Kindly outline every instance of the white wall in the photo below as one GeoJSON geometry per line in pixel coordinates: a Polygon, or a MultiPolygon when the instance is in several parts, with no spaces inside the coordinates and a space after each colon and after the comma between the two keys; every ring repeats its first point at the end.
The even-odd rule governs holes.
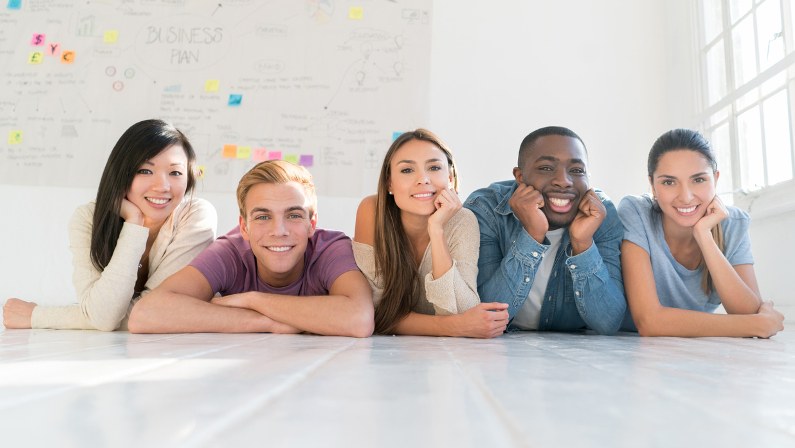
{"type": "MultiPolygon", "coordinates": [[[[692,85],[693,73],[689,0],[573,0],[545,1],[495,0],[488,3],[434,0],[430,118],[426,126],[440,134],[454,150],[463,178],[463,196],[488,183],[510,177],[521,138],[536,128],[553,124],[570,127],[581,135],[589,149],[592,181],[616,200],[626,194],[646,191],[645,156],[655,137],[673,126],[694,126],[696,89],[692,85]]],[[[74,301],[66,226],[74,208],[94,197],[94,190],[0,185],[0,200],[7,212],[0,224],[0,246],[4,252],[0,264],[0,301],[12,296],[49,303],[74,301]]],[[[357,199],[320,197],[320,226],[352,232],[357,199]]],[[[226,231],[237,222],[234,195],[200,194],[215,204],[220,216],[219,231],[226,231]]]]}

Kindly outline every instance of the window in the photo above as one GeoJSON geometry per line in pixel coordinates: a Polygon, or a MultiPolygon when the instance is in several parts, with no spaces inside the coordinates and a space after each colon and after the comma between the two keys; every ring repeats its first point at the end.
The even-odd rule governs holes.
{"type": "Polygon", "coordinates": [[[793,23],[795,19],[795,0],[699,0],[700,48],[703,82],[703,103],[702,128],[716,150],[722,174],[718,193],[731,204],[734,193],[764,189],[773,185],[788,182],[794,185],[795,163],[793,137],[793,101],[795,97],[795,54],[793,42],[793,23]]]}

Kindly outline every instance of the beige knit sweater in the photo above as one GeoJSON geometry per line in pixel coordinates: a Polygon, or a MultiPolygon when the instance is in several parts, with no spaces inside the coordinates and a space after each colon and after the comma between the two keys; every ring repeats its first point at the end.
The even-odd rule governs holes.
{"type": "MultiPolygon", "coordinates": [[[[69,224],[70,248],[73,254],[73,282],[78,298],[78,304],[62,306],[35,306],[32,316],[32,328],[120,330],[126,330],[129,312],[137,297],[134,293],[139,263],[145,249],[149,231],[146,227],[128,223],[124,224],[111,259],[103,271],[97,270],[91,261],[90,252],[92,224],[95,202],[78,207],[69,224]]],[[[154,288],[171,275],[185,266],[200,252],[214,240],[217,226],[217,215],[213,206],[204,199],[185,199],[174,211],[161,228],[150,250],[149,257],[149,276],[142,295],[154,288]]]]}
{"type": "MultiPolygon", "coordinates": [[[[477,287],[477,282],[480,233],[477,219],[470,210],[462,208],[447,222],[444,228],[445,236],[453,263],[452,267],[440,278],[434,279],[432,273],[432,257],[430,244],[426,247],[419,269],[419,276],[424,279],[424,287],[420,291],[420,296],[413,311],[429,315],[450,315],[462,313],[480,303],[477,287]]],[[[372,246],[354,241],[353,246],[356,262],[367,278],[373,291],[373,301],[376,306],[380,303],[383,293],[383,280],[375,274],[374,250],[372,246]]]]}

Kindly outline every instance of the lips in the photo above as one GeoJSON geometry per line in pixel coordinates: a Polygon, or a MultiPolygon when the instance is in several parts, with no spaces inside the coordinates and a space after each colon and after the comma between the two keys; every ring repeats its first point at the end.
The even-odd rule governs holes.
{"type": "Polygon", "coordinates": [[[171,198],[161,198],[145,197],[146,201],[155,207],[161,207],[167,205],[171,200],[171,198]]]}
{"type": "Polygon", "coordinates": [[[266,249],[270,251],[275,252],[281,253],[282,252],[286,252],[296,246],[265,246],[266,249]]]}
{"type": "Polygon", "coordinates": [[[571,210],[574,205],[574,200],[577,196],[566,193],[557,193],[555,197],[545,195],[545,200],[546,208],[556,213],[560,213],[562,214],[567,213],[571,210]]]}
{"type": "Polygon", "coordinates": [[[410,196],[416,199],[427,199],[432,198],[435,196],[435,192],[424,192],[420,193],[417,193],[410,196]]]}
{"type": "Polygon", "coordinates": [[[680,214],[685,215],[689,215],[694,213],[698,207],[698,205],[692,205],[694,206],[684,207],[674,207],[680,214]]]}

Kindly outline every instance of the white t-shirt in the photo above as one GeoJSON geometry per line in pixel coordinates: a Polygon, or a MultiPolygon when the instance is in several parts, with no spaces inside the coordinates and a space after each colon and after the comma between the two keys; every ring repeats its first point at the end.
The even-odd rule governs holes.
{"type": "Polygon", "coordinates": [[[537,330],[540,317],[540,310],[543,303],[545,291],[553,268],[556,255],[562,239],[563,233],[566,229],[565,227],[546,232],[546,237],[550,242],[550,246],[543,255],[543,258],[536,272],[533,284],[527,298],[513,320],[512,325],[521,330],[537,330]]]}

